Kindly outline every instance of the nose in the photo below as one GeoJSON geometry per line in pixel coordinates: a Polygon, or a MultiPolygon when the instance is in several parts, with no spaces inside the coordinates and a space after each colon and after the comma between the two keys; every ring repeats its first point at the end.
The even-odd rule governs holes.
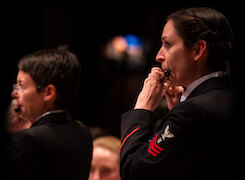
{"type": "Polygon", "coordinates": [[[11,91],[11,96],[13,99],[17,99],[19,97],[19,93],[17,87],[16,89],[14,85],[12,92],[11,91]]]}
{"type": "Polygon", "coordinates": [[[165,57],[163,47],[161,47],[157,54],[156,59],[157,62],[162,63],[165,61],[165,57]]]}
{"type": "Polygon", "coordinates": [[[90,173],[89,180],[100,180],[101,179],[100,174],[98,171],[96,172],[90,173]]]}

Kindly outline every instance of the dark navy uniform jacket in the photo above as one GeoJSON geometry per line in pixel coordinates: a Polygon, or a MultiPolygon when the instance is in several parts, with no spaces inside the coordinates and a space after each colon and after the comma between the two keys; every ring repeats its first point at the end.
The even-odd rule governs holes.
{"type": "Polygon", "coordinates": [[[60,112],[58,113],[52,113],[40,118],[38,121],[34,122],[31,128],[19,131],[11,135],[12,145],[10,149],[12,152],[11,156],[12,160],[12,172],[15,178],[19,180],[22,179],[26,180],[33,179],[46,179],[59,180],[63,179],[76,180],[88,179],[92,156],[92,142],[91,135],[87,127],[72,120],[68,112],[60,112]]]}
{"type": "Polygon", "coordinates": [[[226,76],[208,79],[195,88],[184,102],[177,105],[165,115],[157,129],[153,129],[153,121],[152,112],[141,109],[132,110],[122,115],[121,128],[121,136],[122,140],[121,151],[121,164],[120,164],[122,180],[152,179],[150,180],[159,179],[167,180],[174,179],[232,179],[234,166],[233,157],[233,152],[232,148],[233,144],[232,140],[234,127],[233,110],[234,100],[233,95],[233,91],[226,76]]]}

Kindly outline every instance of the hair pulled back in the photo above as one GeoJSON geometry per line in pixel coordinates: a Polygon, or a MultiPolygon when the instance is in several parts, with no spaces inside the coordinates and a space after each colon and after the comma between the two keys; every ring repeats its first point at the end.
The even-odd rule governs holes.
{"type": "Polygon", "coordinates": [[[208,55],[208,61],[210,70],[213,71],[226,70],[226,60],[229,60],[231,57],[233,36],[232,38],[232,30],[226,17],[221,13],[211,8],[205,7],[200,7],[198,8],[188,8],[179,10],[171,14],[167,17],[167,21],[173,20],[176,31],[179,36],[183,38],[184,44],[187,48],[192,48],[198,40],[203,40],[207,43],[208,55]]]}

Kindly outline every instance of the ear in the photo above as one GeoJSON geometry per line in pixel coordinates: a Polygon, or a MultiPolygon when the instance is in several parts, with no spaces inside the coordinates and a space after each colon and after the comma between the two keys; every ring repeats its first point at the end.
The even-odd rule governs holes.
{"type": "Polygon", "coordinates": [[[44,92],[44,101],[54,101],[56,97],[56,89],[54,85],[53,84],[49,84],[49,85],[45,87],[44,92]]]}
{"type": "Polygon", "coordinates": [[[207,51],[206,42],[203,40],[199,40],[197,41],[199,42],[195,43],[194,48],[194,60],[197,61],[203,56],[207,53],[204,53],[207,51]]]}

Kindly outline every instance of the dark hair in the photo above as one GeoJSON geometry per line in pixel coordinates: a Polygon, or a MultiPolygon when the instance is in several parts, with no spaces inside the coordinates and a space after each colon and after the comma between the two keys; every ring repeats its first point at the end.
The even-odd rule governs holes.
{"type": "Polygon", "coordinates": [[[179,36],[183,38],[184,44],[187,48],[192,48],[195,43],[199,40],[205,40],[207,44],[208,53],[208,57],[209,67],[211,71],[225,70],[226,66],[225,61],[231,58],[231,54],[233,38],[232,35],[232,30],[230,26],[228,21],[224,15],[216,10],[206,7],[200,7],[198,8],[188,8],[179,10],[171,14],[167,17],[167,21],[173,20],[175,28],[179,36]]]}
{"type": "Polygon", "coordinates": [[[61,46],[56,49],[46,49],[35,52],[27,55],[20,60],[18,64],[18,69],[23,71],[31,76],[32,80],[36,83],[37,92],[43,90],[47,85],[52,84],[56,87],[56,94],[57,96],[54,104],[56,108],[69,108],[69,107],[79,88],[81,71],[81,66],[75,54],[69,52],[67,46],[61,46]]]}

